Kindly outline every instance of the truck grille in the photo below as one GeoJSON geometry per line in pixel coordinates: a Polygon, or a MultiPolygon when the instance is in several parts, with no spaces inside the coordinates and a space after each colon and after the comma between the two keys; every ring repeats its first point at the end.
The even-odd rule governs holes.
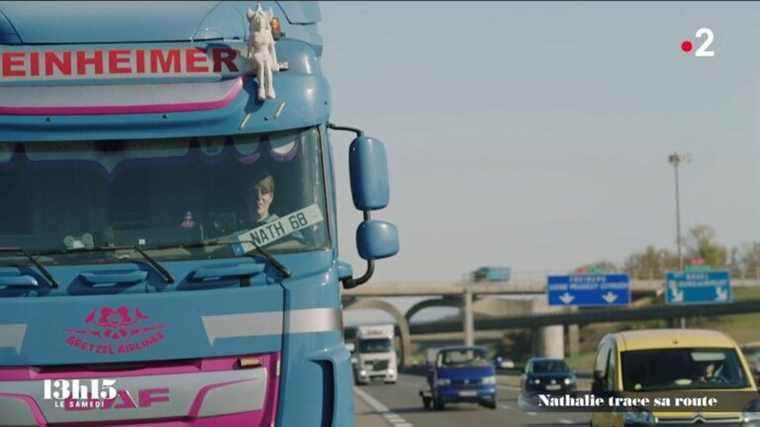
{"type": "Polygon", "coordinates": [[[390,363],[386,360],[379,360],[375,361],[369,361],[365,362],[365,368],[367,368],[373,371],[382,371],[387,369],[389,364],[390,363]]]}
{"type": "Polygon", "coordinates": [[[458,379],[452,380],[452,386],[458,389],[475,389],[479,388],[481,383],[481,379],[458,379]]]}
{"type": "Polygon", "coordinates": [[[714,425],[717,427],[741,427],[741,418],[735,417],[708,417],[697,416],[693,417],[663,418],[656,423],[657,426],[678,427],[689,427],[714,425]]]}
{"type": "Polygon", "coordinates": [[[733,422],[729,421],[725,422],[719,421],[706,421],[702,423],[690,422],[660,422],[656,423],[656,426],[671,427],[692,427],[709,426],[713,425],[716,427],[741,427],[742,423],[738,422],[733,422]]]}

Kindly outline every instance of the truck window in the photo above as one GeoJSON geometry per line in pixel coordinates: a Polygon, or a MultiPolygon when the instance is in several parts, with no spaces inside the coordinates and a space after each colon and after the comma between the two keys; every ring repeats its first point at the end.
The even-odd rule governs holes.
{"type": "Polygon", "coordinates": [[[475,349],[463,349],[461,350],[448,350],[441,353],[441,361],[443,366],[450,367],[481,366],[487,366],[491,364],[488,361],[485,353],[483,350],[475,349]]]}
{"type": "Polygon", "coordinates": [[[733,348],[672,348],[666,349],[627,351],[621,353],[623,384],[624,391],[633,391],[669,390],[673,389],[738,388],[748,387],[749,383],[744,372],[737,353],[733,348]]]}
{"type": "MultiPolygon", "coordinates": [[[[284,217],[295,227],[266,230],[259,243],[274,252],[293,252],[329,248],[326,224],[325,195],[319,134],[316,129],[302,131],[217,137],[122,141],[95,141],[17,144],[0,142],[0,182],[6,183],[0,191],[4,206],[4,220],[0,225],[0,246],[18,246],[39,251],[62,249],[71,245],[120,246],[142,245],[146,248],[212,239],[234,239],[241,234],[284,217]],[[262,181],[269,193],[269,203],[264,210],[258,198],[262,181]]],[[[151,253],[159,259],[184,259],[230,256],[227,251],[199,252],[171,250],[151,253]]],[[[81,255],[47,259],[48,263],[73,263],[93,261],[81,255]]],[[[97,257],[102,260],[109,254],[100,252],[97,257]]]]}
{"type": "Polygon", "coordinates": [[[570,371],[569,367],[567,365],[564,361],[560,360],[541,360],[533,362],[533,372],[538,373],[566,373],[570,371]]]}
{"type": "Polygon", "coordinates": [[[387,352],[392,350],[392,344],[390,339],[384,338],[374,338],[370,339],[362,339],[359,343],[359,353],[374,353],[387,352]]]}

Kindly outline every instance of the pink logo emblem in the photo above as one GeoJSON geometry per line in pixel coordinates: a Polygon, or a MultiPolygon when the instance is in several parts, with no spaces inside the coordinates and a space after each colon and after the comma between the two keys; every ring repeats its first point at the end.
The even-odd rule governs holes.
{"type": "Polygon", "coordinates": [[[164,324],[152,324],[149,317],[138,308],[131,309],[127,306],[111,307],[105,306],[92,310],[85,319],[85,323],[91,327],[87,329],[68,329],[69,337],[65,340],[68,345],[85,351],[106,354],[129,353],[143,350],[156,344],[164,339],[163,330],[164,324]]]}

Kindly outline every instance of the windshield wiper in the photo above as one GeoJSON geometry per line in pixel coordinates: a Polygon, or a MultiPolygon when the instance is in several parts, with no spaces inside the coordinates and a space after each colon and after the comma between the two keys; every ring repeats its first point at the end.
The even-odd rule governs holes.
{"type": "Polygon", "coordinates": [[[58,288],[59,286],[58,282],[54,278],[46,268],[31,255],[22,248],[18,247],[4,247],[0,249],[0,253],[17,253],[22,255],[30,261],[40,272],[46,279],[50,284],[51,288],[58,288]]]}
{"type": "Polygon", "coordinates": [[[179,244],[160,246],[154,248],[158,250],[177,248],[194,248],[212,246],[230,246],[235,244],[250,243],[254,246],[255,250],[269,262],[285,278],[291,277],[290,271],[268,252],[266,251],[253,240],[209,240],[183,244],[179,244]]]}
{"type": "Polygon", "coordinates": [[[146,253],[138,246],[98,246],[91,248],[82,248],[58,250],[40,253],[40,255],[69,254],[73,253],[88,252],[114,251],[125,250],[133,250],[142,256],[148,265],[150,265],[161,276],[163,281],[168,284],[171,284],[175,282],[175,278],[157,261],[146,253]]]}
{"type": "MultiPolygon", "coordinates": [[[[256,250],[260,254],[276,268],[285,278],[289,278],[291,275],[290,271],[278,261],[268,252],[266,251],[253,240],[248,241],[253,245],[256,250]]],[[[240,242],[245,242],[244,240],[240,242]]]]}
{"type": "Polygon", "coordinates": [[[142,256],[145,260],[149,264],[161,275],[165,283],[170,284],[174,283],[175,279],[170,272],[165,269],[158,261],[151,257],[138,246],[131,247],[142,256]]]}

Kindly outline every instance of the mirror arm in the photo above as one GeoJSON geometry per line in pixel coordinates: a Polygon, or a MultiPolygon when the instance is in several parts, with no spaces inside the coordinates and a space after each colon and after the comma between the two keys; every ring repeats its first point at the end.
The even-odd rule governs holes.
{"type": "MultiPolygon", "coordinates": [[[[367,260],[367,270],[363,275],[357,278],[349,277],[341,279],[344,289],[351,289],[359,286],[369,281],[374,272],[374,260],[367,260]]],[[[338,131],[346,131],[355,133],[359,137],[363,136],[363,131],[357,128],[345,126],[339,126],[332,123],[328,123],[326,128],[338,131]]],[[[370,211],[363,211],[364,221],[367,221],[371,219],[370,211]]]]}
{"type": "Polygon", "coordinates": [[[356,133],[357,137],[359,137],[363,136],[363,131],[357,128],[342,126],[335,125],[334,123],[328,123],[327,125],[328,129],[330,129],[338,131],[347,131],[356,133]]]}
{"type": "MultiPolygon", "coordinates": [[[[354,288],[368,282],[373,275],[374,271],[374,260],[367,260],[367,269],[365,273],[361,276],[357,278],[350,277],[342,279],[343,289],[349,289],[354,288]]],[[[370,211],[363,211],[364,221],[367,221],[371,219],[370,211]]]]}

